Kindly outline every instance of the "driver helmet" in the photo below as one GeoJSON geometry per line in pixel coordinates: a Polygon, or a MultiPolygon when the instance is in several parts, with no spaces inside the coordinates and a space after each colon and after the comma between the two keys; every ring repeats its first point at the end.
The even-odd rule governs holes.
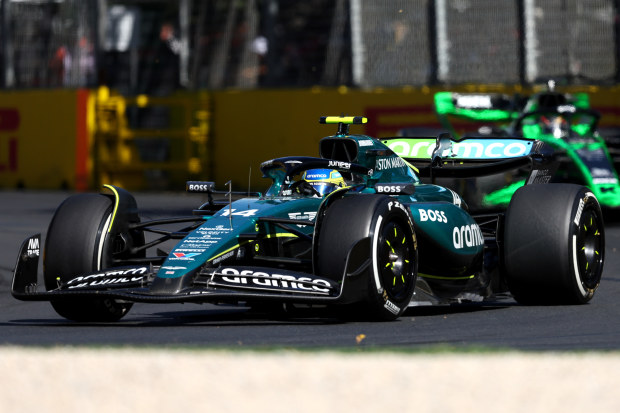
{"type": "Polygon", "coordinates": [[[346,186],[344,179],[338,171],[329,169],[311,169],[304,172],[302,176],[302,179],[309,183],[321,196],[328,194],[337,189],[346,186]]]}

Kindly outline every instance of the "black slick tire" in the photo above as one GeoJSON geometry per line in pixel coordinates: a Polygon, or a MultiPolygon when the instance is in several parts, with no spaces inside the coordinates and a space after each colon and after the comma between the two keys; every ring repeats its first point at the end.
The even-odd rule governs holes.
{"type": "Polygon", "coordinates": [[[600,205],[594,195],[586,187],[570,184],[527,185],[515,192],[505,216],[504,245],[504,265],[509,289],[513,296],[519,303],[540,305],[551,304],[582,304],[591,300],[600,282],[603,268],[605,245],[603,219],[600,205]]]}
{"type": "MultiPolygon", "coordinates": [[[[345,272],[364,267],[363,275],[352,275],[367,277],[363,284],[365,292],[361,307],[369,318],[383,320],[395,320],[407,309],[414,291],[417,275],[417,244],[411,216],[406,207],[395,199],[385,195],[356,195],[337,200],[328,208],[321,224],[317,247],[316,274],[337,280],[342,280],[345,272]]],[[[345,279],[345,290],[348,281],[345,279]]]]}
{"type": "MultiPolygon", "coordinates": [[[[112,242],[106,242],[107,232],[112,220],[113,202],[108,196],[97,194],[77,194],[68,198],[58,207],[48,229],[44,251],[43,270],[46,289],[50,290],[58,287],[58,281],[67,281],[80,274],[97,271],[110,265],[112,242]]],[[[117,321],[131,309],[132,303],[121,303],[113,299],[74,298],[76,299],[51,301],[52,306],[59,315],[73,321],[117,321]]]]}

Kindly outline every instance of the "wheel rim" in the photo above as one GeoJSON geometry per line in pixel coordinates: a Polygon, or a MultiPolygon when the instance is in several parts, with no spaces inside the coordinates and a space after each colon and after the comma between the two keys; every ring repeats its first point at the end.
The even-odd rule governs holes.
{"type": "Polygon", "coordinates": [[[414,262],[411,257],[413,249],[412,242],[412,236],[410,230],[396,222],[392,221],[383,227],[380,240],[380,249],[378,257],[379,261],[379,270],[383,286],[389,298],[395,301],[399,301],[406,297],[413,279],[412,275],[414,262]]]}
{"type": "Polygon", "coordinates": [[[584,211],[577,236],[577,261],[582,283],[589,289],[594,289],[600,282],[604,249],[601,224],[598,215],[591,209],[584,211]]]}

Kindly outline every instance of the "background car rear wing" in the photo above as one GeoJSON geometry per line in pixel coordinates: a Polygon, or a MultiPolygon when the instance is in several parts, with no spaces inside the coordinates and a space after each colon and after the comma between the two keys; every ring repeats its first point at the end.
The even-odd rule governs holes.
{"type": "MultiPolygon", "coordinates": [[[[480,122],[495,124],[499,126],[503,125],[508,129],[514,131],[514,127],[509,128],[509,124],[516,122],[524,113],[543,110],[548,111],[552,109],[571,108],[582,111],[590,110],[589,96],[584,93],[568,94],[555,92],[552,87],[548,90],[530,95],[509,95],[497,93],[473,93],[439,92],[434,95],[435,110],[442,127],[457,137],[454,118],[463,119],[471,123],[480,122]]],[[[496,130],[496,134],[500,131],[496,130]]]]}
{"type": "Polygon", "coordinates": [[[449,115],[463,117],[471,120],[486,121],[505,121],[510,120],[517,116],[519,111],[519,102],[517,98],[513,98],[507,95],[496,93],[467,93],[445,92],[439,92],[434,95],[435,109],[440,118],[444,118],[449,115]]]}
{"type": "Polygon", "coordinates": [[[540,141],[518,138],[499,138],[469,137],[457,139],[452,138],[450,134],[442,133],[437,137],[409,138],[403,137],[383,138],[382,142],[396,154],[417,167],[420,177],[449,177],[468,178],[489,175],[525,167],[531,169],[537,182],[549,182],[543,175],[550,178],[557,167],[552,148],[540,141]]]}

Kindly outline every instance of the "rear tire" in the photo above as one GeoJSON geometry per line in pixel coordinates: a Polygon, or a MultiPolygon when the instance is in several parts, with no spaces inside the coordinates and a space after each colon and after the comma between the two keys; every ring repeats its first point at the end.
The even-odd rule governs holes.
{"type": "Polygon", "coordinates": [[[603,219],[600,206],[594,195],[586,187],[570,184],[526,185],[515,192],[505,216],[504,247],[504,258],[508,287],[517,302],[524,304],[582,304],[588,302],[593,296],[600,282],[603,268],[605,245],[603,219]]]}
{"type": "MultiPolygon", "coordinates": [[[[113,242],[105,242],[112,221],[113,203],[109,197],[99,194],[78,194],[67,198],[57,209],[48,230],[45,245],[43,265],[45,286],[47,290],[58,288],[58,281],[67,281],[80,274],[92,272],[108,267],[111,263],[113,242]]],[[[51,304],[57,313],[63,317],[76,321],[117,321],[131,309],[132,303],[121,303],[113,299],[103,299],[77,298],[68,300],[52,300],[51,304]]]]}
{"type": "MultiPolygon", "coordinates": [[[[343,278],[345,271],[368,266],[362,273],[351,277],[364,276],[368,279],[362,282],[365,293],[363,305],[364,312],[372,318],[383,320],[393,320],[399,317],[407,308],[414,292],[417,275],[417,244],[410,214],[404,205],[391,197],[374,195],[357,195],[341,198],[328,208],[321,224],[317,249],[317,274],[339,281],[343,278]]],[[[348,281],[345,279],[345,290],[348,281]]]]}

